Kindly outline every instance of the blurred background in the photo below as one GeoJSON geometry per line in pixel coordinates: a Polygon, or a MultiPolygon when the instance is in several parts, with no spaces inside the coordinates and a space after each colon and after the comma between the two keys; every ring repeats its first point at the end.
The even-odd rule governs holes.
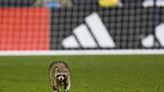
{"type": "Polygon", "coordinates": [[[163,23],[164,19],[163,14],[164,16],[163,6],[164,8],[164,0],[155,0],[155,4],[153,0],[136,0],[138,1],[127,0],[92,0],[31,0],[25,1],[19,0],[1,0],[0,3],[0,51],[8,51],[12,50],[16,51],[23,50],[44,50],[48,51],[65,50],[111,50],[143,49],[141,50],[150,49],[158,49],[163,50],[164,44],[164,30],[163,32],[164,25],[163,23]],[[102,4],[106,1],[106,5],[102,4]]]}

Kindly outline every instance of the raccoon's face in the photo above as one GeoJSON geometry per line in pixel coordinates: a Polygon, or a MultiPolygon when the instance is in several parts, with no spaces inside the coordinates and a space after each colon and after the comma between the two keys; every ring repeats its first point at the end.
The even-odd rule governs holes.
{"type": "Polygon", "coordinates": [[[56,78],[60,81],[64,81],[66,79],[66,75],[63,73],[58,73],[57,75],[56,73],[56,78]]]}
{"type": "Polygon", "coordinates": [[[57,70],[55,74],[55,76],[58,80],[62,82],[63,81],[67,78],[67,72],[63,71],[61,71],[57,70]]]}

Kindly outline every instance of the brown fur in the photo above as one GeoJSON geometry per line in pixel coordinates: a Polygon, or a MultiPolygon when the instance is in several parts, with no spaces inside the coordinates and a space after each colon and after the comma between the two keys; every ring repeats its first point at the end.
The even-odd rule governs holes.
{"type": "Polygon", "coordinates": [[[62,61],[55,61],[57,62],[53,62],[49,67],[49,74],[51,82],[51,85],[53,89],[53,92],[59,92],[59,87],[64,86],[64,92],[68,92],[70,88],[71,84],[70,79],[70,71],[68,65],[62,61]],[[59,76],[64,79],[62,81],[59,79],[60,78],[56,76],[61,75],[63,76],[59,76]]]}

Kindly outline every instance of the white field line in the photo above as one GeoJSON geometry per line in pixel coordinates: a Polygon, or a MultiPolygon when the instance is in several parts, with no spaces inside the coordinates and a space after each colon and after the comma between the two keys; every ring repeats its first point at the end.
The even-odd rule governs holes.
{"type": "Polygon", "coordinates": [[[164,55],[164,49],[156,49],[152,50],[152,49],[147,50],[143,49],[145,50],[140,50],[136,49],[138,50],[61,50],[45,51],[0,51],[0,56],[34,56],[32,55],[37,56],[43,55],[44,56],[59,55],[162,55],[160,54],[164,55]]]}

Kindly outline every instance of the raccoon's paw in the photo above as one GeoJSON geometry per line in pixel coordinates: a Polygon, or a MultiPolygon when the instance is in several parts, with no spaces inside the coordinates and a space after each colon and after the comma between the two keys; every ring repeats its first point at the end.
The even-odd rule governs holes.
{"type": "Polygon", "coordinates": [[[68,89],[65,89],[64,92],[68,92],[68,89]]]}
{"type": "Polygon", "coordinates": [[[60,92],[58,90],[54,90],[53,92],[60,92]]]}

